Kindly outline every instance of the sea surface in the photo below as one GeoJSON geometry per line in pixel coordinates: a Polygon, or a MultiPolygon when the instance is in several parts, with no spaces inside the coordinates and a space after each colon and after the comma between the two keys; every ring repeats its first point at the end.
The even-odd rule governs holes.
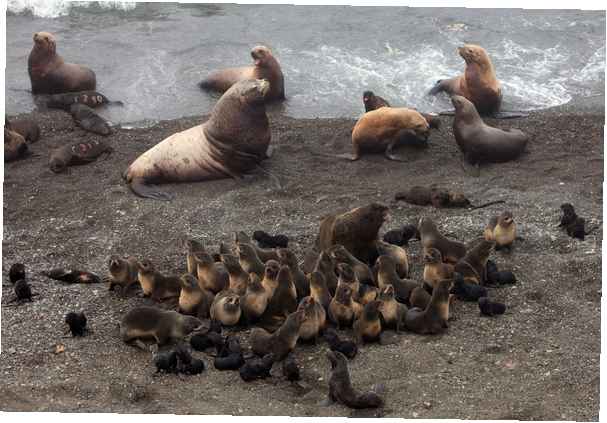
{"type": "Polygon", "coordinates": [[[563,104],[575,98],[603,95],[605,88],[605,11],[437,8],[319,6],[96,2],[69,2],[61,0],[8,0],[7,20],[6,106],[8,115],[31,111],[39,104],[31,94],[26,65],[34,31],[51,31],[58,38],[58,52],[69,62],[85,64],[96,72],[99,91],[113,100],[121,100],[126,105],[107,107],[100,113],[113,122],[141,126],[160,120],[208,113],[218,97],[201,91],[196,85],[208,72],[225,67],[251,65],[250,49],[257,44],[269,45],[280,62],[285,75],[287,102],[273,107],[280,113],[297,118],[332,117],[358,117],[363,113],[362,92],[369,89],[389,100],[395,106],[415,107],[422,111],[435,112],[452,108],[446,97],[430,97],[425,94],[438,79],[456,76],[464,70],[464,63],[455,48],[466,42],[480,44],[488,51],[503,85],[503,110],[535,110],[563,104]]]}

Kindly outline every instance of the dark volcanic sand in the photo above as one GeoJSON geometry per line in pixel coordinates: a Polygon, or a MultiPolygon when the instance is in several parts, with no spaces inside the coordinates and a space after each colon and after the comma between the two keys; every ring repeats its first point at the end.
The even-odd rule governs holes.
{"type": "MultiPolygon", "coordinates": [[[[448,117],[443,118],[443,128],[432,135],[428,149],[405,148],[399,152],[409,160],[404,165],[374,155],[351,164],[314,153],[350,152],[351,119],[301,120],[271,116],[275,154],[265,165],[287,185],[280,193],[265,175],[243,182],[231,180],[164,186],[178,196],[171,204],[135,198],[121,180],[121,173],[134,158],[167,136],[198,123],[199,117],[168,121],[149,129],[120,130],[110,138],[116,151],[109,160],[71,169],[69,174],[55,175],[47,168],[49,150],[69,142],[95,138],[75,127],[69,115],[61,112],[33,113],[42,124],[43,138],[31,148],[39,156],[5,165],[3,274],[15,260],[25,262],[34,291],[40,293],[34,302],[17,307],[2,307],[2,342],[0,408],[5,411],[41,411],[218,414],[260,414],[302,416],[350,416],[352,411],[340,405],[319,406],[328,393],[327,345],[297,346],[296,357],[303,367],[304,390],[287,383],[276,365],[271,379],[244,384],[237,373],[212,370],[193,377],[155,376],[150,354],[122,344],[116,324],[127,310],[146,301],[136,297],[122,299],[102,286],[66,285],[37,276],[34,272],[56,266],[78,266],[104,275],[109,254],[129,254],[153,260],[164,273],[184,272],[185,260],[180,242],[185,236],[201,239],[210,247],[231,239],[231,231],[263,229],[287,234],[300,258],[317,233],[319,216],[379,201],[391,206],[393,219],[381,232],[430,215],[445,233],[466,242],[480,236],[487,220],[507,206],[514,214],[521,238],[511,253],[492,253],[500,269],[512,270],[519,280],[515,286],[489,289],[492,297],[508,304],[507,314],[497,318],[480,317],[476,303],[456,303],[451,312],[456,319],[443,336],[419,336],[408,333],[395,337],[396,345],[366,345],[349,365],[355,386],[366,390],[378,381],[386,384],[385,416],[430,418],[598,420],[600,330],[603,149],[604,111],[563,108],[534,113],[527,119],[491,122],[502,127],[517,126],[532,135],[527,154],[515,162],[483,167],[479,178],[464,175],[448,117]],[[439,210],[392,202],[394,193],[411,185],[434,183],[463,190],[475,204],[503,198],[507,203],[474,211],[458,209],[439,210]],[[557,229],[562,202],[571,202],[595,231],[583,242],[571,239],[557,229]],[[93,332],[83,339],[64,337],[63,315],[72,309],[86,312],[93,332]],[[55,344],[64,343],[66,352],[54,355],[55,344]]],[[[413,242],[409,250],[415,278],[420,278],[422,269],[419,242],[413,242]]],[[[14,294],[5,280],[2,301],[4,305],[14,294]]],[[[212,366],[212,358],[196,352],[212,366]]]]}

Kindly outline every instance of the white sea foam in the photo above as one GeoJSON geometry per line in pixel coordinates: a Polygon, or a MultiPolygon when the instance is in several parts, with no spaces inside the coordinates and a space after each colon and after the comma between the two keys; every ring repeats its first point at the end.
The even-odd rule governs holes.
{"type": "Polygon", "coordinates": [[[8,0],[8,11],[15,14],[30,13],[37,17],[48,18],[53,18],[68,15],[72,7],[88,7],[95,5],[102,8],[126,10],[133,10],[136,6],[136,2],[116,1],[93,1],[89,2],[83,1],[51,0],[8,0]]]}
{"type": "Polygon", "coordinates": [[[605,80],[605,63],[606,59],[605,54],[605,45],[595,51],[583,68],[578,71],[577,70],[571,78],[577,82],[588,82],[605,80]]]}

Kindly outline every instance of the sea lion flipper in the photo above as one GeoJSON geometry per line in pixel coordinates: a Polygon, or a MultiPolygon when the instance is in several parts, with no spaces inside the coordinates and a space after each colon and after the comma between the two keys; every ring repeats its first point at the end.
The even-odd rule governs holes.
{"type": "Polygon", "coordinates": [[[347,153],[343,153],[345,154],[340,154],[333,156],[335,157],[348,160],[351,161],[357,161],[360,157],[360,155],[347,153]]]}
{"type": "Polygon", "coordinates": [[[447,110],[439,112],[439,115],[446,116],[454,116],[455,114],[455,110],[447,110]]]}
{"type": "Polygon", "coordinates": [[[170,201],[174,199],[174,196],[168,193],[163,192],[157,189],[155,185],[147,185],[139,178],[135,178],[128,184],[133,193],[143,198],[148,198],[157,200],[162,201],[170,201]]]}

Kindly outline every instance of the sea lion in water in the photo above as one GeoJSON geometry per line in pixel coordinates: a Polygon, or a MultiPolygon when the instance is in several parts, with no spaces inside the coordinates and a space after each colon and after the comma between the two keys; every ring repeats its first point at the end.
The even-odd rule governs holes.
{"type": "Polygon", "coordinates": [[[5,129],[7,128],[12,131],[17,133],[23,137],[27,143],[33,143],[39,140],[40,136],[40,128],[38,124],[32,119],[27,118],[15,119],[9,121],[8,117],[5,114],[5,129]]]}
{"type": "Polygon", "coordinates": [[[340,351],[331,351],[326,352],[331,364],[331,373],[329,381],[329,399],[340,403],[354,409],[375,408],[383,406],[383,400],[376,392],[372,391],[365,393],[360,393],[353,388],[348,370],[346,357],[340,351]]]}
{"type": "Polygon", "coordinates": [[[257,167],[259,162],[266,158],[271,136],[264,100],[270,88],[268,80],[245,80],[234,84],[216,103],[207,122],[184,131],[172,135],[141,155],[129,166],[124,175],[125,180],[135,194],[144,197],[162,200],[170,200],[172,196],[158,191],[152,184],[156,183],[201,181],[233,177],[237,178],[257,167]]]}
{"type": "Polygon", "coordinates": [[[418,230],[421,242],[423,248],[427,249],[432,248],[439,250],[444,261],[448,263],[454,264],[467,253],[465,245],[459,242],[450,240],[441,234],[432,220],[427,217],[421,217],[418,226],[418,230]]]}
{"type": "Polygon", "coordinates": [[[56,94],[51,95],[47,101],[47,107],[68,110],[72,104],[82,104],[92,108],[95,108],[104,105],[123,105],[122,101],[110,101],[107,97],[100,93],[95,91],[84,91],[80,92],[56,94]]]}
{"type": "Polygon", "coordinates": [[[284,81],[284,77],[279,63],[267,46],[256,46],[251,51],[251,55],[254,61],[254,66],[224,69],[212,73],[198,84],[203,89],[208,89],[222,92],[226,91],[235,84],[243,80],[260,79],[264,79],[268,81],[270,86],[265,100],[282,100],[285,98],[284,81]]]}
{"type": "Polygon", "coordinates": [[[25,140],[21,135],[16,132],[10,130],[5,123],[4,132],[4,162],[10,162],[26,156],[29,152],[28,146],[25,140]]]}
{"type": "Polygon", "coordinates": [[[431,95],[435,95],[443,91],[452,96],[462,96],[472,102],[480,113],[485,115],[498,113],[501,107],[502,95],[500,83],[496,77],[493,65],[485,49],[477,45],[468,44],[458,48],[458,52],[466,63],[466,68],[464,74],[451,79],[439,80],[429,93],[431,95]]]}
{"type": "Polygon", "coordinates": [[[69,166],[82,165],[94,162],[97,158],[103,154],[108,156],[113,152],[113,148],[105,141],[96,139],[88,142],[79,142],[63,146],[52,150],[49,160],[49,169],[55,173],[60,173],[66,170],[69,166]]]}
{"type": "Polygon", "coordinates": [[[493,163],[505,162],[513,160],[520,156],[525,149],[529,138],[519,129],[511,129],[503,130],[486,125],[479,115],[473,103],[461,96],[456,95],[451,99],[455,109],[455,118],[453,124],[453,132],[459,148],[464,155],[464,159],[470,164],[475,165],[488,162],[493,163]]]}
{"type": "Polygon", "coordinates": [[[516,237],[516,223],[514,222],[512,212],[506,210],[499,215],[491,218],[484,231],[484,236],[487,241],[496,241],[495,249],[498,250],[504,248],[510,249],[516,237]]]}
{"type": "Polygon", "coordinates": [[[28,59],[28,72],[30,77],[32,90],[32,94],[51,94],[92,90],[96,90],[96,77],[94,72],[90,69],[84,66],[76,64],[65,63],[62,57],[57,53],[55,37],[51,33],[45,32],[38,32],[33,35],[34,45],[28,59]]]}
{"type": "Polygon", "coordinates": [[[102,135],[111,135],[112,130],[107,121],[97,114],[93,109],[86,105],[82,104],[74,104],[70,106],[69,111],[77,125],[83,129],[90,132],[102,135]]]}

